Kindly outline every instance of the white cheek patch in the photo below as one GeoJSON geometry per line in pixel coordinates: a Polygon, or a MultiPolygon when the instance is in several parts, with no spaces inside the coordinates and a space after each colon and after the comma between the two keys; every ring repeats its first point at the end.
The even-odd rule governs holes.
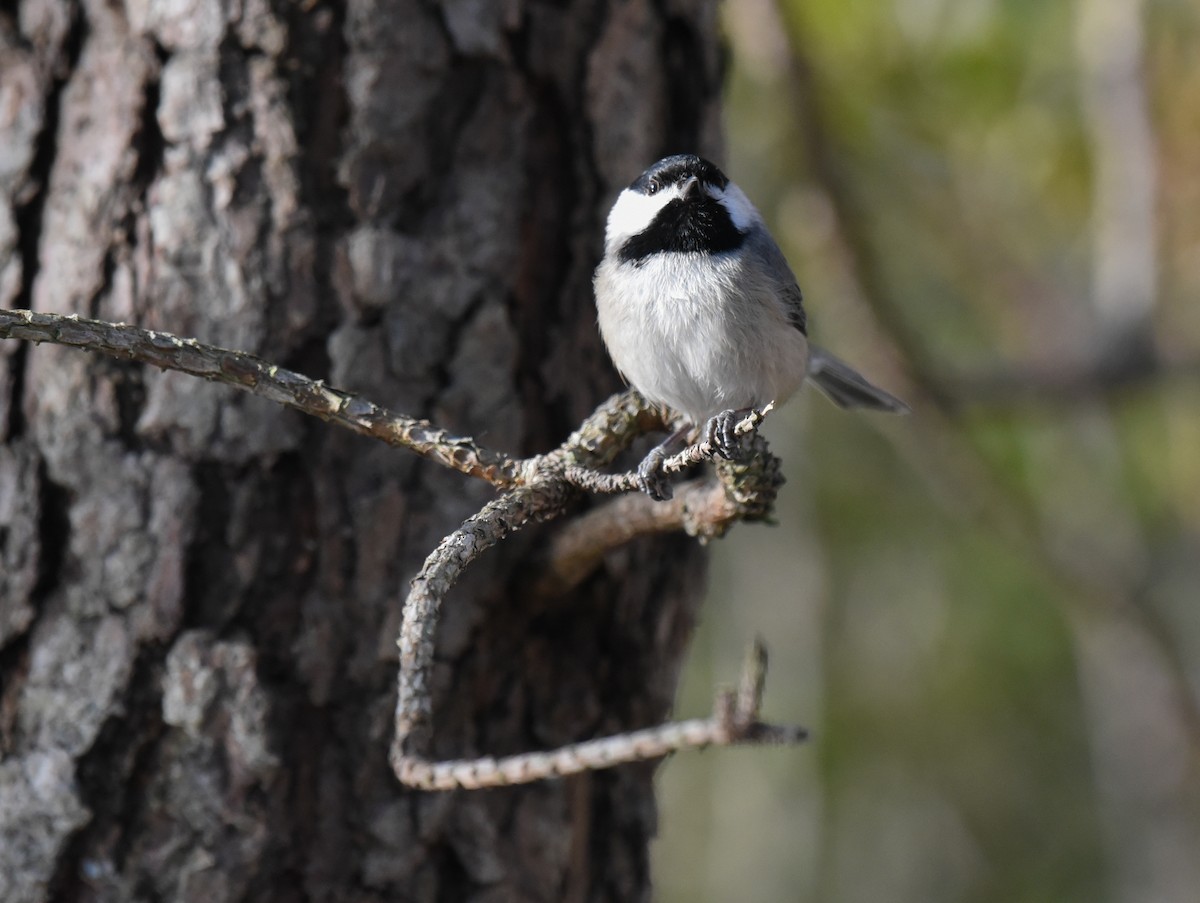
{"type": "Polygon", "coordinates": [[[718,199],[723,201],[726,208],[735,227],[741,232],[746,232],[754,225],[761,222],[761,216],[750,200],[736,184],[730,181],[722,192],[717,192],[718,199]]]}
{"type": "Polygon", "coordinates": [[[672,186],[661,190],[652,196],[626,189],[621,192],[608,217],[606,231],[606,246],[611,247],[621,244],[648,228],[658,213],[671,201],[680,196],[678,187],[672,186]]]}

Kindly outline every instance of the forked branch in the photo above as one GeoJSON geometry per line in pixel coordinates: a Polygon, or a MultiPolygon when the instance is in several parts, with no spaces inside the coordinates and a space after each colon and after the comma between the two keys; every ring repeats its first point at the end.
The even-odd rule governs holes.
{"type": "MultiPolygon", "coordinates": [[[[393,413],[372,403],[249,355],[128,325],[26,311],[0,311],[0,337],[56,343],[130,359],[224,383],[412,452],[506,490],[438,544],[410,586],[399,639],[400,665],[391,765],[403,784],[424,789],[472,788],[520,783],[658,757],[688,748],[749,743],[796,743],[805,738],[803,729],[768,724],[758,720],[767,658],[760,643],[751,652],[739,692],[720,694],[711,718],[679,722],[503,759],[432,761],[428,757],[432,713],[430,680],[439,610],[446,594],[476,557],[528,523],[565,516],[584,493],[617,494],[638,490],[637,474],[601,472],[640,435],[667,426],[665,413],[630,391],[604,401],[559,448],[547,454],[521,460],[483,447],[470,438],[454,436],[424,421],[393,413]]],[[[544,595],[562,593],[585,578],[612,548],[642,534],[680,529],[703,539],[721,535],[735,521],[767,518],[782,479],[778,463],[756,431],[768,409],[752,412],[737,426],[747,453],[740,461],[717,461],[715,479],[686,483],[672,502],[656,503],[639,494],[618,498],[569,523],[549,547],[535,591],[544,595]]],[[[715,456],[716,448],[702,440],[666,461],[663,472],[675,475],[715,456]]]]}

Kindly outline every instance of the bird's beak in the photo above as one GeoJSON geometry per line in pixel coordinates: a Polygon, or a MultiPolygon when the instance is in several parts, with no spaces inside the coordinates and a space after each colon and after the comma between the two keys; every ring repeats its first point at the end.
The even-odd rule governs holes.
{"type": "Polygon", "coordinates": [[[683,199],[688,200],[699,198],[702,192],[700,181],[696,176],[691,176],[684,184],[681,190],[681,195],[683,199]]]}

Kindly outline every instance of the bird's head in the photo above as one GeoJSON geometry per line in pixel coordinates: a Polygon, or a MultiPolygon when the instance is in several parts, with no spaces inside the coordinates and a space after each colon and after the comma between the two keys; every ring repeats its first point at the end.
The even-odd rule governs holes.
{"type": "Polygon", "coordinates": [[[683,154],[664,158],[651,166],[620,194],[609,215],[606,233],[606,253],[617,255],[621,261],[638,265],[653,255],[663,253],[698,253],[715,254],[732,251],[740,247],[747,233],[761,223],[760,215],[742,191],[714,164],[698,156],[683,154]]]}

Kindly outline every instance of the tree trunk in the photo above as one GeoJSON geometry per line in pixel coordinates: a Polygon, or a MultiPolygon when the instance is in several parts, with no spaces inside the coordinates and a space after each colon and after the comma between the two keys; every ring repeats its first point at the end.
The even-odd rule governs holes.
{"type": "MultiPolygon", "coordinates": [[[[20,0],[17,18],[0,21],[0,304],[126,321],[248,351],[515,454],[547,450],[618,384],[597,338],[590,283],[606,209],[616,189],[668,150],[714,151],[720,67],[713,3],[361,0],[350,4],[20,0]]],[[[395,696],[396,634],[408,579],[441,538],[492,495],[488,486],[253,398],[184,377],[60,348],[0,342],[0,900],[636,900],[649,896],[647,845],[656,825],[649,765],[517,788],[457,794],[405,793],[386,764],[395,696]]],[[[440,756],[520,752],[657,722],[667,714],[693,616],[703,559],[686,538],[647,541],[611,557],[605,569],[568,598],[533,606],[521,589],[537,536],[532,530],[486,555],[448,601],[439,638],[433,751],[440,756]]]]}

